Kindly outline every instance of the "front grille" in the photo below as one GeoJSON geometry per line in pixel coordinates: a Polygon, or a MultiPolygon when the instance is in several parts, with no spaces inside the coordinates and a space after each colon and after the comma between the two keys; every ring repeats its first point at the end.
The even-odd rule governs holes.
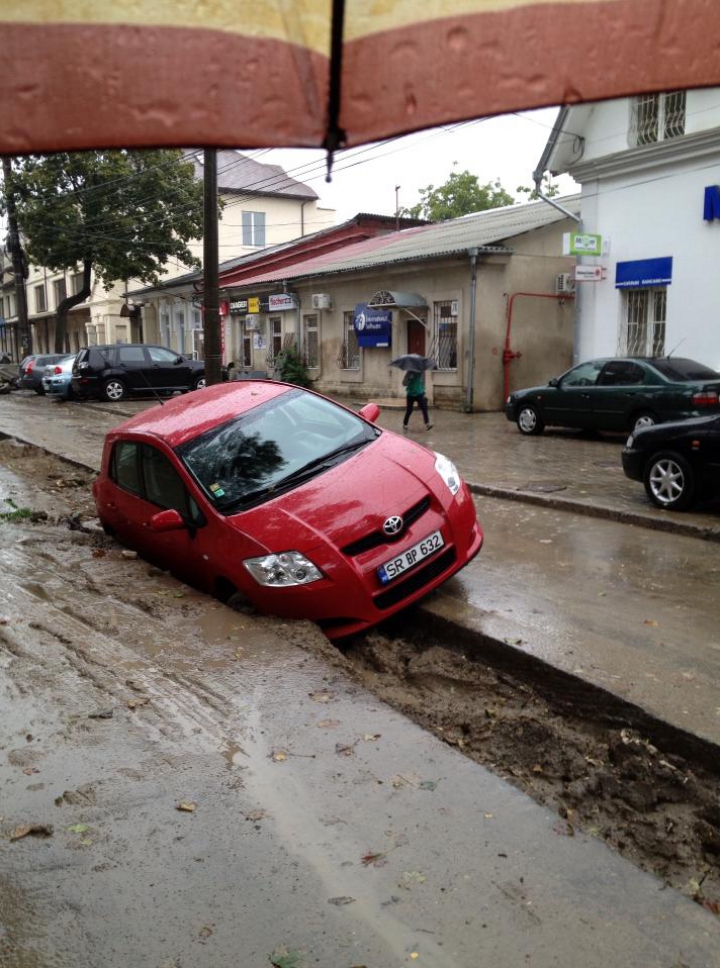
{"type": "Polygon", "coordinates": [[[384,609],[392,607],[418,591],[449,568],[456,560],[455,548],[451,547],[424,567],[414,572],[407,578],[377,595],[374,599],[374,603],[378,609],[384,609]]]}
{"type": "Polygon", "coordinates": [[[405,531],[429,509],[431,501],[430,496],[426,496],[402,514],[404,526],[401,532],[394,536],[390,537],[381,530],[371,532],[341,549],[344,554],[350,557],[354,557],[374,548],[396,541],[404,535],[405,531]]]}

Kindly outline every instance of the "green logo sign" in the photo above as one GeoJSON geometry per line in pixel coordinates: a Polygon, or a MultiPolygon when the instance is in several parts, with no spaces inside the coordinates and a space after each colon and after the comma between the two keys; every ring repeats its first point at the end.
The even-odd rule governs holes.
{"type": "Polygon", "coordinates": [[[563,255],[589,255],[600,256],[602,253],[602,236],[599,234],[581,233],[565,233],[563,237],[563,255]]]}

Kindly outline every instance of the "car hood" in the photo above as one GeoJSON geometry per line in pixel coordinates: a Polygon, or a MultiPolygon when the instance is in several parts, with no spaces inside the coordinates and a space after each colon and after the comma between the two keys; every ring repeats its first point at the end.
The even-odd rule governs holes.
{"type": "Polygon", "coordinates": [[[341,464],[273,500],[228,518],[232,525],[270,550],[309,550],[327,542],[342,547],[382,528],[384,521],[391,515],[403,515],[430,492],[442,495],[442,488],[450,494],[434,468],[435,453],[386,431],[366,448],[341,464]]]}

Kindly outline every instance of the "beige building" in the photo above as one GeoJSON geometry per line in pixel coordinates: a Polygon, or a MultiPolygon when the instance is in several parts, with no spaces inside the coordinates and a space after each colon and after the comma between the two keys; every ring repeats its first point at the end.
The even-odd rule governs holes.
{"type": "Polygon", "coordinates": [[[336,396],[403,397],[402,373],[388,364],[396,356],[413,351],[434,358],[438,367],[426,376],[428,397],[436,406],[461,410],[497,410],[503,406],[507,389],[543,382],[572,363],[575,312],[570,279],[574,261],[562,255],[562,233],[574,230],[580,200],[574,196],[558,200],[563,211],[542,201],[495,209],[447,222],[412,228],[357,243],[270,271],[243,266],[244,278],[233,285],[232,272],[221,274],[220,283],[229,312],[223,317],[223,338],[227,356],[241,370],[272,372],[277,353],[291,342],[299,346],[315,388],[336,396]]]}

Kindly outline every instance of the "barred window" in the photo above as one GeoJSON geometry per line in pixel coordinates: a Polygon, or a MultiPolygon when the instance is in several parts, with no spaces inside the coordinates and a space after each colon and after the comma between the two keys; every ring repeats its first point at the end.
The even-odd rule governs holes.
{"type": "Polygon", "coordinates": [[[439,370],[457,370],[458,342],[458,300],[446,300],[433,303],[433,340],[431,356],[435,359],[439,370]]]}
{"type": "Polygon", "coordinates": [[[303,315],[303,344],[302,353],[305,365],[309,368],[318,368],[320,363],[319,356],[319,327],[317,314],[303,315]]]}
{"type": "Polygon", "coordinates": [[[679,137],[685,134],[686,104],[686,91],[675,91],[664,93],[643,95],[633,98],[631,102],[632,110],[629,142],[631,146],[639,146],[679,137]]]}
{"type": "Polygon", "coordinates": [[[357,335],[354,324],[355,311],[345,311],[343,318],[344,335],[341,351],[340,365],[342,369],[356,371],[360,369],[360,355],[357,335]]]}
{"type": "Polygon", "coordinates": [[[282,323],[282,316],[274,316],[268,318],[268,347],[266,361],[268,365],[272,365],[274,361],[283,348],[282,323]]]}
{"type": "Polygon", "coordinates": [[[626,293],[625,322],[618,349],[619,355],[636,356],[660,356],[665,354],[667,291],[665,287],[631,290],[626,293]]]}

